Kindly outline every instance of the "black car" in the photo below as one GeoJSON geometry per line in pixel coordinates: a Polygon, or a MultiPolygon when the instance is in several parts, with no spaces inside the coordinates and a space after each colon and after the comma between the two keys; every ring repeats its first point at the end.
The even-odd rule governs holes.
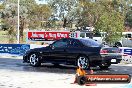
{"type": "Polygon", "coordinates": [[[63,64],[71,65],[80,66],[83,68],[87,68],[95,66],[99,66],[101,69],[105,69],[109,67],[111,64],[111,60],[114,58],[107,55],[105,54],[107,53],[101,53],[105,51],[106,51],[104,47],[103,49],[101,44],[100,44],[96,41],[91,39],[75,38],[65,38],[58,40],[49,45],[50,46],[45,47],[32,49],[26,52],[26,53],[23,57],[23,62],[31,63],[29,64],[35,67],[41,65],[41,63],[51,63],[56,65],[63,64]]]}

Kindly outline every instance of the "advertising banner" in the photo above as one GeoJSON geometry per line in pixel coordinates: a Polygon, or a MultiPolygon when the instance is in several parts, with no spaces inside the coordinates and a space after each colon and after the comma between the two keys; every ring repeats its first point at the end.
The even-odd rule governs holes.
{"type": "Polygon", "coordinates": [[[61,32],[57,32],[43,31],[45,32],[41,31],[30,31],[27,33],[27,37],[28,41],[52,41],[57,40],[63,38],[69,38],[70,34],[70,32],[65,31],[61,32]]]}
{"type": "Polygon", "coordinates": [[[6,53],[10,54],[21,55],[25,54],[26,51],[30,49],[30,45],[26,44],[0,44],[0,53],[6,53]]]}

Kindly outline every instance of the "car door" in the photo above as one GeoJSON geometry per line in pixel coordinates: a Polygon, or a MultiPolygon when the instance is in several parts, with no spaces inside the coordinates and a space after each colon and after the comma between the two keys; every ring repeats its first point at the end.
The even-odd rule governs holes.
{"type": "Polygon", "coordinates": [[[50,54],[50,58],[48,59],[53,61],[54,60],[61,61],[65,61],[66,59],[66,50],[68,43],[67,39],[63,39],[59,40],[55,42],[51,45],[50,54]]]}
{"type": "Polygon", "coordinates": [[[75,39],[70,39],[66,50],[67,51],[67,55],[66,58],[67,56],[67,61],[70,62],[75,61],[76,60],[78,55],[81,53],[82,53],[83,49],[83,45],[80,43],[81,42],[75,39]]]}

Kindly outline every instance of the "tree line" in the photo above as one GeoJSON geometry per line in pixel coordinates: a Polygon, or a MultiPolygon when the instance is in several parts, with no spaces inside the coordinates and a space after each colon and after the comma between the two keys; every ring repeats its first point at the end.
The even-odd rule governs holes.
{"type": "MultiPolygon", "coordinates": [[[[20,27],[19,25],[20,31],[20,36],[21,44],[23,41],[23,36],[24,30],[25,28],[32,29],[44,29],[48,30],[48,29],[52,28],[55,30],[59,27],[61,27],[66,28],[64,27],[70,28],[74,22],[76,25],[76,27],[87,27],[87,26],[91,27],[95,27],[94,33],[105,31],[107,34],[105,41],[110,42],[115,42],[119,40],[121,36],[121,33],[124,29],[125,25],[132,27],[132,7],[131,5],[132,1],[130,0],[47,0],[47,4],[38,4],[33,0],[20,0],[20,5],[19,3],[20,8],[19,13],[20,11],[20,27]],[[63,22],[62,23],[62,25],[58,25],[57,21],[63,22]]],[[[16,36],[17,30],[17,21],[18,15],[17,6],[18,0],[4,0],[3,4],[0,5],[1,15],[2,22],[7,26],[4,27],[8,29],[8,30],[10,42],[12,42],[13,38],[16,36]]]]}

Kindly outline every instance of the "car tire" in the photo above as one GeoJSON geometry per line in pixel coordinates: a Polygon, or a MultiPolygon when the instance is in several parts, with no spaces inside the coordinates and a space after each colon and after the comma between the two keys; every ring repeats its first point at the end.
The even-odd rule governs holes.
{"type": "Polygon", "coordinates": [[[108,65],[102,65],[98,66],[101,67],[99,68],[103,70],[107,69],[112,65],[109,63],[106,64],[108,65]]]}
{"type": "Polygon", "coordinates": [[[82,68],[85,69],[89,69],[90,67],[89,63],[89,59],[85,56],[79,56],[77,60],[77,66],[82,68]]]}
{"type": "Polygon", "coordinates": [[[29,55],[29,61],[31,66],[36,67],[41,66],[41,64],[39,54],[35,53],[33,53],[29,55]]]}

